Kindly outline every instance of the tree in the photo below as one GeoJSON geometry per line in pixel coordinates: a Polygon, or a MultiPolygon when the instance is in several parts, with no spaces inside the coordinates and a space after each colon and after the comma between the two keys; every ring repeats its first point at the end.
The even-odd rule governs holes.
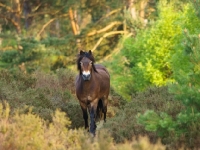
{"type": "MultiPolygon", "coordinates": [[[[0,2],[0,9],[1,15],[0,15],[2,27],[2,34],[3,36],[1,48],[3,50],[17,50],[20,55],[16,55],[21,57],[20,49],[24,52],[31,51],[28,46],[23,45],[23,40],[34,41],[35,39],[40,42],[34,42],[40,45],[36,46],[37,47],[43,46],[39,44],[45,44],[45,53],[51,53],[49,57],[54,68],[62,67],[72,62],[73,61],[66,57],[74,56],[77,52],[77,50],[83,49],[96,51],[97,60],[102,57],[111,53],[117,44],[122,34],[131,33],[135,34],[135,29],[142,27],[139,23],[130,16],[130,10],[125,7],[125,0],[123,4],[120,0],[99,1],[83,0],[77,1],[69,0],[44,0],[46,1],[36,0],[32,1],[28,0],[17,0],[5,1],[6,0],[0,2]],[[132,27],[133,23],[135,27],[132,27]]],[[[20,66],[23,62],[27,66],[26,62],[18,61],[20,66]]],[[[26,59],[17,59],[21,61],[26,59]]],[[[139,8],[135,11],[139,12],[139,8]]],[[[39,55],[43,58],[43,55],[39,55]]]]}
{"type": "Polygon", "coordinates": [[[199,29],[200,21],[197,10],[195,11],[194,7],[190,4],[185,6],[184,16],[188,16],[183,20],[182,19],[176,22],[178,23],[180,21],[184,24],[180,25],[184,28],[184,32],[181,36],[181,42],[176,43],[175,47],[176,51],[171,58],[171,67],[173,74],[174,81],[169,85],[169,89],[172,94],[174,94],[175,98],[181,102],[184,106],[184,109],[177,114],[175,118],[164,112],[158,114],[153,111],[146,111],[145,114],[139,116],[138,121],[145,126],[148,131],[156,131],[162,138],[167,136],[171,136],[174,140],[179,140],[184,143],[186,143],[186,146],[193,149],[200,146],[198,144],[200,136],[199,128],[200,116],[200,66],[199,68],[200,61],[200,40],[199,29]],[[153,117],[155,121],[151,121],[153,117]]]}

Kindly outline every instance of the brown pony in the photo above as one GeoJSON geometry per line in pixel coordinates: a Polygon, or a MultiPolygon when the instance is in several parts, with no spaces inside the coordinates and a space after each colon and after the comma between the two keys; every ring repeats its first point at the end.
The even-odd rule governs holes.
{"type": "Polygon", "coordinates": [[[110,76],[108,72],[104,66],[98,64],[94,64],[95,61],[93,56],[91,50],[89,52],[85,52],[81,51],[80,52],[77,59],[77,67],[79,71],[79,75],[77,75],[76,80],[75,86],[76,88],[76,93],[77,97],[79,100],[81,108],[83,113],[83,117],[85,122],[85,128],[88,129],[88,127],[91,134],[95,135],[96,125],[95,121],[98,119],[101,119],[101,115],[103,112],[104,116],[104,122],[106,121],[107,105],[108,101],[108,97],[110,89],[110,76]],[[89,129],[88,122],[88,112],[89,110],[90,118],[90,127],[89,129]]]}

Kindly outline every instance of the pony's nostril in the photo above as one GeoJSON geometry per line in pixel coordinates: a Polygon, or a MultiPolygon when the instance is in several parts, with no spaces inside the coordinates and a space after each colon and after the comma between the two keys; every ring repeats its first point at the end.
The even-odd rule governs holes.
{"type": "Polygon", "coordinates": [[[82,74],[83,79],[85,80],[89,80],[91,75],[89,74],[82,74]]]}

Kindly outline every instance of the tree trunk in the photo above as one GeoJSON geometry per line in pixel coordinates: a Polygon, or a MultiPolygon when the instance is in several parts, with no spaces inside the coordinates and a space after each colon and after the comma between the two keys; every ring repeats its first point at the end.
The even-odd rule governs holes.
{"type": "Polygon", "coordinates": [[[30,4],[31,3],[27,0],[25,0],[23,6],[23,11],[25,18],[25,29],[28,29],[31,24],[32,20],[33,17],[28,17],[28,16],[31,12],[32,10],[30,4]]]}
{"type": "Polygon", "coordinates": [[[139,15],[142,22],[145,23],[145,9],[147,5],[148,1],[147,0],[143,0],[140,4],[140,11],[139,15]]]}
{"type": "MultiPolygon", "coordinates": [[[[75,10],[73,11],[71,7],[69,10],[69,15],[71,22],[71,24],[74,35],[79,35],[80,34],[80,30],[77,19],[77,11],[75,10]]],[[[76,39],[76,46],[77,44],[78,51],[82,49],[81,39],[77,38],[79,39],[76,39]]]]}
{"type": "Polygon", "coordinates": [[[21,32],[20,20],[21,16],[20,15],[21,11],[20,4],[20,0],[14,0],[14,6],[13,4],[14,13],[14,17],[13,21],[14,19],[16,29],[18,34],[22,33],[21,32]]]}
{"type": "Polygon", "coordinates": [[[70,8],[69,11],[69,15],[71,23],[72,28],[74,35],[78,35],[80,33],[79,28],[79,26],[76,19],[77,19],[77,12],[72,10],[72,8],[70,8]]]}

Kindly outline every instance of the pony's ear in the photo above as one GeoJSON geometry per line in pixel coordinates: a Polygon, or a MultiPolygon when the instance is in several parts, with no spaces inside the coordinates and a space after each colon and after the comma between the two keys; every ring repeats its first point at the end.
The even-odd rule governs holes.
{"type": "Polygon", "coordinates": [[[89,49],[89,54],[92,55],[92,51],[90,50],[89,49]]]}
{"type": "Polygon", "coordinates": [[[81,50],[80,53],[80,55],[84,55],[85,54],[84,51],[81,50]]]}

